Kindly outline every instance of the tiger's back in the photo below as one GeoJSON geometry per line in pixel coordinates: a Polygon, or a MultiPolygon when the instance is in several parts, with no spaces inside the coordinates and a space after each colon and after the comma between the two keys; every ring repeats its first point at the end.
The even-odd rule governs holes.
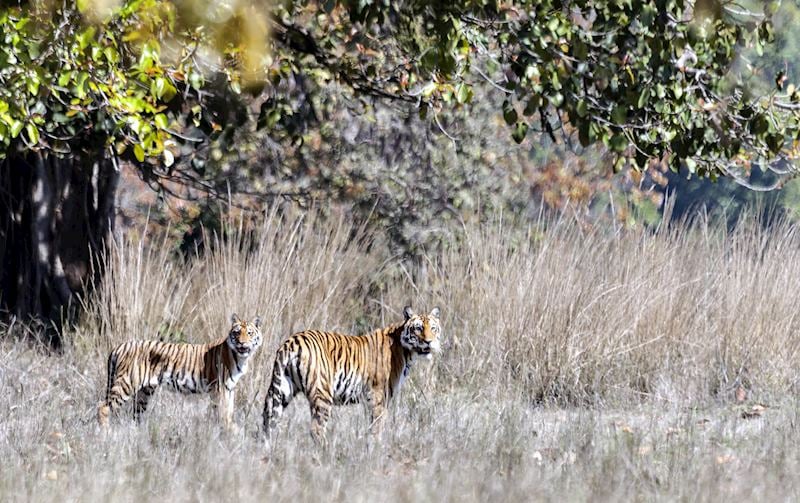
{"type": "Polygon", "coordinates": [[[155,341],[131,341],[121,344],[109,354],[109,381],[107,391],[109,395],[115,383],[120,386],[126,385],[131,389],[137,389],[143,386],[167,385],[179,393],[206,393],[217,379],[215,372],[218,368],[224,372],[230,368],[231,358],[229,351],[225,351],[226,338],[214,343],[206,344],[170,343],[155,341]]]}
{"type": "Polygon", "coordinates": [[[277,351],[275,368],[278,372],[279,380],[291,378],[291,383],[281,383],[282,387],[292,386],[294,394],[301,392],[318,395],[336,405],[359,403],[374,386],[392,381],[392,370],[403,372],[403,368],[397,369],[392,367],[392,335],[401,325],[394,325],[370,334],[357,336],[312,330],[296,333],[286,340],[277,351]],[[294,374],[287,375],[281,370],[290,367],[294,374]]]}

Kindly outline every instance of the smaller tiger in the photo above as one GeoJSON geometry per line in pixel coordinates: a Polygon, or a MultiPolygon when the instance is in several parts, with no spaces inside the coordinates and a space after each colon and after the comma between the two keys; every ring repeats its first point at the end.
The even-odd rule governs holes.
{"type": "Polygon", "coordinates": [[[417,358],[432,360],[432,353],[441,352],[441,339],[440,310],[436,307],[428,314],[417,314],[409,307],[405,307],[403,321],[364,335],[355,336],[312,330],[296,333],[283,342],[277,351],[274,363],[272,380],[266,397],[263,415],[263,426],[268,442],[284,410],[296,395],[302,393],[308,400],[311,410],[311,435],[319,443],[324,443],[326,426],[334,405],[367,403],[371,413],[371,430],[376,434],[381,431],[387,402],[397,395],[413,364],[417,358]]]}
{"type": "Polygon", "coordinates": [[[262,343],[261,320],[257,316],[253,322],[242,320],[234,313],[231,320],[232,325],[226,337],[213,343],[201,344],[169,343],[157,341],[131,341],[120,345],[111,352],[108,359],[108,378],[106,398],[98,410],[98,420],[102,428],[107,428],[110,414],[118,409],[131,398],[135,398],[133,413],[137,421],[146,410],[149,400],[159,385],[165,384],[180,393],[213,393],[222,421],[226,428],[233,429],[234,390],[237,382],[246,373],[249,360],[262,343]]]}

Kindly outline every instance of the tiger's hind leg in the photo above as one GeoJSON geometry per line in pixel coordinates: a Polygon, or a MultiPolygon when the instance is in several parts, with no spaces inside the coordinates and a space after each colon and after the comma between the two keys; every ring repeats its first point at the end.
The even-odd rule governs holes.
{"type": "Polygon", "coordinates": [[[127,379],[118,379],[109,390],[105,402],[101,404],[98,410],[98,421],[101,427],[107,428],[110,415],[117,412],[123,405],[133,397],[135,393],[135,389],[127,379]]]}
{"type": "Polygon", "coordinates": [[[134,418],[137,422],[141,421],[141,416],[147,409],[150,399],[156,390],[156,386],[149,385],[143,387],[136,393],[133,412],[134,418]]]}
{"type": "Polygon", "coordinates": [[[319,391],[308,396],[311,410],[311,435],[316,444],[324,447],[326,444],[325,432],[327,423],[331,416],[332,404],[333,406],[331,397],[319,391]]]}
{"type": "Polygon", "coordinates": [[[276,361],[272,380],[266,396],[263,414],[263,426],[267,441],[268,443],[277,426],[279,421],[285,409],[300,390],[289,371],[281,362],[279,357],[276,361]]]}

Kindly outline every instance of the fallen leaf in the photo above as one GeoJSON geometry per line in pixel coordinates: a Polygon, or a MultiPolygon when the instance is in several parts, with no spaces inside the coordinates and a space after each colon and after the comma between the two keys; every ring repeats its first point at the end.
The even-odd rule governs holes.
{"type": "Polygon", "coordinates": [[[741,403],[746,401],[747,399],[747,393],[746,389],[742,386],[738,386],[735,393],[735,398],[736,402],[741,403]]]}
{"type": "Polygon", "coordinates": [[[58,473],[56,470],[52,470],[48,472],[44,475],[45,479],[54,481],[58,479],[58,473]]]}

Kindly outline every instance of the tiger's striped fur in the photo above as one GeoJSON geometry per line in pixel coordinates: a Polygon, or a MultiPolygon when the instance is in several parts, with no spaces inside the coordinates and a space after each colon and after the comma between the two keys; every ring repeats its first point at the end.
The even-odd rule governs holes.
{"type": "Polygon", "coordinates": [[[146,409],[149,400],[159,385],[165,385],[180,393],[213,393],[223,424],[230,429],[233,425],[234,388],[239,379],[246,373],[248,361],[261,344],[260,317],[251,323],[240,319],[234,314],[228,336],[213,343],[199,344],[168,343],[157,341],[130,341],[119,346],[110,353],[108,360],[108,378],[106,399],[98,408],[98,421],[102,427],[107,427],[110,414],[118,409],[126,402],[134,397],[134,417],[138,420],[146,409]]]}
{"type": "Polygon", "coordinates": [[[304,393],[311,408],[311,434],[318,442],[324,440],[324,432],[333,405],[353,404],[366,401],[370,408],[373,433],[381,432],[387,402],[397,394],[415,359],[420,355],[431,360],[431,353],[440,351],[440,335],[439,308],[434,308],[428,315],[417,315],[408,306],[404,310],[405,320],[365,335],[355,336],[311,330],[294,334],[277,349],[271,384],[266,397],[263,418],[265,433],[269,438],[285,408],[297,393],[304,393]]]}

